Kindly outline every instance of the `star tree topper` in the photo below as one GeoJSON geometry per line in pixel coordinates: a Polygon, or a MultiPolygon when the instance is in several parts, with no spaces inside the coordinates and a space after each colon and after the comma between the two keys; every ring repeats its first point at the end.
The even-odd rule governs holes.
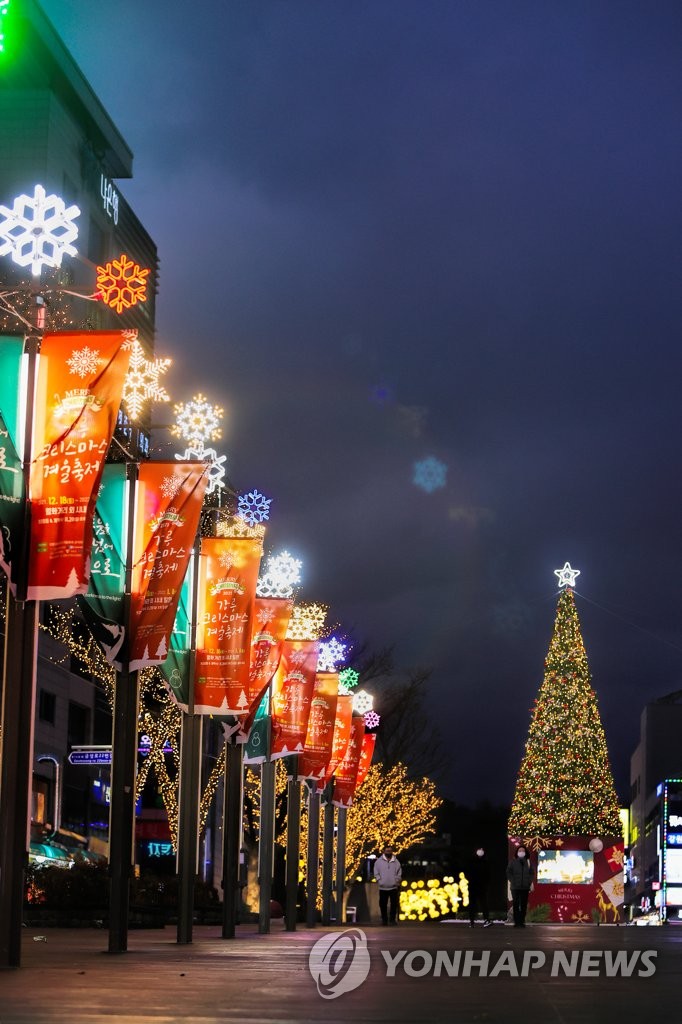
{"type": "Polygon", "coordinates": [[[558,582],[559,588],[567,586],[574,588],[577,576],[580,575],[580,570],[572,569],[569,562],[567,561],[562,569],[555,570],[554,573],[558,578],[558,582]]]}

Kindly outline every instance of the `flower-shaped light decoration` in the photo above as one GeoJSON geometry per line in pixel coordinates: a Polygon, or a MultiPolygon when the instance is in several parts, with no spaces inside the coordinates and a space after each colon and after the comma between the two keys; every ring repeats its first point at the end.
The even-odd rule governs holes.
{"type": "Polygon", "coordinates": [[[123,392],[123,398],[129,418],[134,421],[138,419],[144,408],[146,402],[169,402],[169,395],[158,379],[162,374],[166,373],[171,363],[171,359],[158,359],[150,360],[146,359],[142,346],[136,337],[130,344],[131,351],[129,367],[124,383],[123,392]]]}
{"type": "Polygon", "coordinates": [[[333,636],[327,640],[320,643],[318,658],[317,670],[321,672],[334,672],[338,663],[344,661],[346,654],[347,644],[341,642],[333,636]]]}
{"type": "Polygon", "coordinates": [[[358,684],[360,675],[357,671],[349,667],[342,670],[339,674],[339,694],[350,694],[358,684]]]}
{"type": "Polygon", "coordinates": [[[444,487],[446,482],[447,468],[445,464],[433,456],[429,456],[414,464],[413,481],[416,486],[429,493],[444,487]]]}
{"type": "Polygon", "coordinates": [[[67,207],[61,198],[53,194],[48,196],[41,185],[35,185],[33,197],[23,193],[14,199],[12,209],[0,204],[0,256],[9,254],[15,263],[23,267],[31,266],[32,275],[39,275],[43,266],[50,268],[60,268],[63,255],[76,256],[77,250],[72,243],[78,238],[78,229],[73,221],[81,214],[77,205],[67,207]]]}
{"type": "Polygon", "coordinates": [[[207,495],[212,494],[217,488],[224,488],[225,469],[224,464],[226,460],[226,455],[218,456],[216,450],[212,448],[204,448],[200,450],[192,448],[187,448],[184,453],[180,454],[176,453],[175,458],[182,461],[204,461],[209,463],[208,480],[206,492],[207,495]]]}
{"type": "Polygon", "coordinates": [[[176,404],[174,408],[176,419],[171,429],[173,436],[183,439],[189,447],[203,454],[206,442],[220,439],[222,435],[222,429],[220,425],[224,412],[221,407],[210,404],[200,392],[189,402],[176,404]]]}
{"type": "Polygon", "coordinates": [[[317,640],[323,635],[328,608],[324,605],[313,603],[294,605],[292,615],[286,635],[286,640],[317,640]]]}
{"type": "Polygon", "coordinates": [[[104,303],[120,314],[125,309],[129,309],[147,299],[147,278],[150,272],[149,268],[142,268],[125,254],[108,262],[103,266],[97,266],[96,286],[104,303]]]}
{"type": "Polygon", "coordinates": [[[251,525],[268,521],[270,516],[270,506],[272,499],[267,498],[262,494],[255,490],[239,496],[237,514],[251,525]]]}
{"type": "Polygon", "coordinates": [[[285,599],[293,596],[295,586],[301,583],[301,577],[300,573],[302,562],[292,557],[286,550],[276,556],[271,555],[267,558],[264,572],[258,579],[256,592],[258,597],[271,598],[280,598],[285,599]]]}
{"type": "Polygon", "coordinates": [[[364,714],[364,723],[367,730],[375,730],[379,725],[380,721],[380,717],[373,709],[364,714]]]}
{"type": "Polygon", "coordinates": [[[359,714],[364,715],[373,709],[373,697],[367,690],[359,690],[353,694],[353,710],[359,714]]]}

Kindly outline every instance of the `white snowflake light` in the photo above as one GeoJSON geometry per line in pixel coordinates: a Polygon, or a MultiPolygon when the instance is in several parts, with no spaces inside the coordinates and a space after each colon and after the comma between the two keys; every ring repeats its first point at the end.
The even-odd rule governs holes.
{"type": "Polygon", "coordinates": [[[201,448],[203,449],[187,448],[183,454],[176,454],[175,459],[183,461],[204,461],[209,463],[208,480],[206,494],[210,494],[218,488],[224,488],[225,469],[224,464],[226,460],[226,455],[218,456],[215,448],[201,448]]]}
{"type": "Polygon", "coordinates": [[[123,397],[128,415],[131,420],[137,420],[141,413],[146,402],[169,402],[169,395],[159,381],[159,377],[166,372],[171,364],[171,359],[159,359],[149,360],[145,358],[144,351],[139,341],[135,338],[132,342],[129,369],[124,382],[123,397]]]}
{"type": "Polygon", "coordinates": [[[11,209],[0,203],[0,256],[9,254],[15,263],[23,267],[31,266],[32,275],[39,275],[43,266],[59,269],[63,255],[77,256],[77,250],[72,244],[78,236],[78,229],[73,221],[81,214],[77,205],[67,207],[62,199],[54,194],[47,196],[44,187],[36,184],[33,197],[23,194],[15,198],[11,209]]]}
{"type": "Polygon", "coordinates": [[[237,514],[250,525],[264,522],[269,520],[270,513],[269,509],[272,499],[267,498],[259,492],[255,490],[239,496],[237,514]]]}
{"type": "Polygon", "coordinates": [[[373,696],[365,690],[360,690],[353,694],[353,710],[359,714],[364,715],[373,709],[373,696]]]}
{"type": "Polygon", "coordinates": [[[66,361],[70,373],[83,379],[93,376],[97,372],[100,353],[96,350],[85,347],[73,350],[71,357],[66,361]]]}
{"type": "Polygon", "coordinates": [[[366,728],[370,730],[376,729],[379,725],[380,721],[380,717],[375,711],[371,710],[364,714],[364,723],[366,728]]]}
{"type": "Polygon", "coordinates": [[[332,636],[329,640],[320,642],[317,669],[321,672],[334,672],[337,664],[345,659],[346,655],[347,644],[342,643],[332,636]]]}
{"type": "Polygon", "coordinates": [[[445,486],[446,481],[447,469],[446,465],[432,455],[414,464],[413,480],[414,484],[428,493],[430,493],[445,486]]]}
{"type": "Polygon", "coordinates": [[[256,592],[258,597],[273,598],[289,598],[293,595],[295,586],[301,583],[300,570],[303,562],[292,557],[287,551],[283,551],[280,555],[267,557],[264,573],[259,577],[256,592]]]}
{"type": "Polygon", "coordinates": [[[558,582],[559,588],[567,586],[574,588],[576,577],[580,574],[580,570],[572,569],[569,562],[567,561],[562,569],[555,570],[554,573],[558,578],[558,582]]]}
{"type": "Polygon", "coordinates": [[[360,674],[355,670],[349,667],[339,672],[339,694],[350,694],[358,684],[360,674]]]}
{"type": "Polygon", "coordinates": [[[202,394],[198,394],[189,402],[176,404],[174,408],[176,419],[171,431],[172,435],[186,441],[188,446],[203,453],[206,442],[220,439],[222,432],[220,422],[223,417],[224,413],[222,408],[209,404],[202,394]]]}

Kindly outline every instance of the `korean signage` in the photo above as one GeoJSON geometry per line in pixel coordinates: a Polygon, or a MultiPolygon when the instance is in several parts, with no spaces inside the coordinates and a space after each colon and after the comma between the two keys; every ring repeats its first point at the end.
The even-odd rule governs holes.
{"type": "Polygon", "coordinates": [[[298,757],[298,776],[300,780],[308,778],[318,780],[324,777],[332,752],[338,693],[338,673],[317,673],[313,692],[303,753],[298,757]]]}
{"type": "Polygon", "coordinates": [[[273,682],[272,693],[272,733],[271,756],[278,757],[303,751],[307,733],[308,722],[315,683],[319,646],[319,641],[284,641],[281,659],[273,682]]]}

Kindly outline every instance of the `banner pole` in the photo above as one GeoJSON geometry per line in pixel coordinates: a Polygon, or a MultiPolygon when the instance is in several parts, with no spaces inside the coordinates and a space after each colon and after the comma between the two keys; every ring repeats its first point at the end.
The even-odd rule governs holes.
{"type": "Polygon", "coordinates": [[[128,488],[127,534],[123,618],[127,632],[124,649],[124,668],[117,673],[114,695],[109,842],[110,903],[108,953],[122,953],[127,951],[130,883],[134,870],[135,784],[137,769],[137,749],[139,690],[138,672],[129,670],[131,639],[132,570],[134,553],[134,534],[138,463],[128,463],[126,469],[128,488]]]}
{"type": "Polygon", "coordinates": [[[308,830],[306,880],[306,923],[308,927],[315,927],[317,920],[317,899],[319,868],[319,836],[320,814],[320,795],[316,792],[314,787],[307,786],[308,792],[308,830]]]}
{"type": "Polygon", "coordinates": [[[25,338],[24,351],[28,358],[27,383],[23,449],[21,453],[25,500],[21,541],[15,581],[16,597],[12,596],[8,580],[5,626],[0,748],[0,968],[19,967],[21,962],[21,939],[24,885],[30,839],[30,808],[36,680],[38,603],[26,600],[29,571],[30,504],[29,498],[35,386],[38,356],[44,324],[44,306],[41,296],[36,296],[36,330],[25,338]]]}
{"type": "Polygon", "coordinates": [[[295,931],[297,922],[297,903],[299,880],[300,837],[301,805],[301,784],[297,779],[298,757],[292,757],[292,775],[287,784],[287,827],[286,850],[286,874],[285,931],[295,931]]]}
{"type": "Polygon", "coordinates": [[[223,826],[223,906],[222,937],[227,939],[235,937],[240,895],[239,878],[243,792],[243,760],[244,744],[229,743],[226,739],[225,759],[223,826]]]}
{"type": "Polygon", "coordinates": [[[270,930],[270,909],[274,868],[274,829],[276,790],[275,783],[275,762],[270,760],[272,725],[272,687],[268,686],[268,716],[266,740],[266,758],[261,767],[261,777],[258,860],[259,866],[259,906],[258,929],[259,934],[268,934],[270,930]]]}
{"type": "Polygon", "coordinates": [[[331,923],[332,915],[333,870],[334,838],[334,806],[331,801],[331,794],[327,791],[324,807],[322,877],[322,924],[327,925],[331,923]]]}
{"type": "Polygon", "coordinates": [[[199,586],[199,563],[201,547],[201,529],[199,529],[194,543],[190,629],[190,641],[188,711],[182,714],[182,720],[178,828],[178,851],[177,862],[178,882],[178,905],[177,944],[190,944],[193,938],[194,892],[198,868],[199,844],[199,814],[201,779],[201,757],[203,717],[194,713],[194,690],[196,667],[197,617],[199,586]]]}
{"type": "Polygon", "coordinates": [[[345,890],[346,855],[347,817],[347,809],[339,806],[337,816],[336,870],[335,886],[336,890],[336,924],[345,924],[344,902],[345,890]]]}

